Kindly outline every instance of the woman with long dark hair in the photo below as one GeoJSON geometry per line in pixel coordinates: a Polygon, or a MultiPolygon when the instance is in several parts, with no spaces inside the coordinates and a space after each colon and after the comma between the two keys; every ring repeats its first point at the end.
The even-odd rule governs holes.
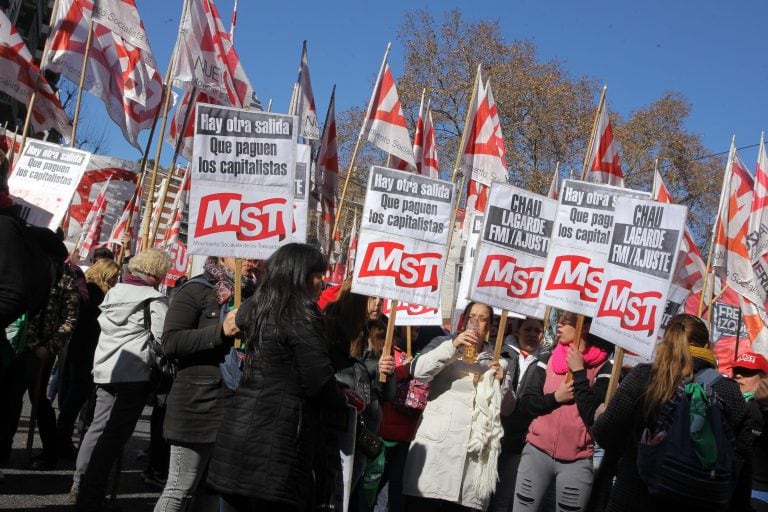
{"type": "Polygon", "coordinates": [[[308,245],[292,243],[279,248],[267,261],[265,273],[254,294],[237,312],[237,324],[243,333],[247,356],[243,376],[236,391],[226,402],[209,470],[208,483],[221,493],[226,506],[239,511],[262,510],[306,510],[310,505],[313,489],[313,464],[318,448],[320,414],[327,409],[345,409],[345,396],[336,383],[323,331],[321,315],[315,303],[322,288],[322,276],[326,268],[326,260],[318,250],[308,245]]]}
{"type": "MultiPolygon", "coordinates": [[[[684,380],[707,368],[717,368],[717,363],[709,344],[709,331],[702,320],[690,314],[681,314],[672,318],[666,328],[663,340],[657,347],[654,364],[639,364],[624,379],[602,415],[598,416],[592,427],[594,438],[607,450],[617,450],[621,453],[615,481],[606,510],[624,512],[654,510],[691,510],[690,504],[665,502],[651,497],[644,483],[640,478],[637,467],[637,452],[642,433],[647,428],[653,429],[660,414],[684,380]]],[[[743,457],[748,457],[751,452],[752,437],[748,419],[748,409],[737,384],[732,379],[722,378],[712,385],[736,437],[736,450],[743,457]]],[[[749,496],[734,494],[730,510],[749,510],[749,496]]]]}

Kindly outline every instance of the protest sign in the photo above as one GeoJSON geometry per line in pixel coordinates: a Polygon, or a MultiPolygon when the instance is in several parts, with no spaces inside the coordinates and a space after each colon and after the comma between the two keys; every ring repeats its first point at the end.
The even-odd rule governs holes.
{"type": "Polygon", "coordinates": [[[162,285],[168,288],[174,287],[177,280],[186,274],[187,269],[189,262],[189,257],[186,246],[182,242],[177,241],[168,249],[171,257],[171,265],[162,283],[162,285]]]}
{"type": "Polygon", "coordinates": [[[446,247],[448,240],[455,185],[446,182],[402,171],[375,166],[370,171],[354,271],[353,292],[438,308],[440,296],[440,286],[446,259],[446,247]]]}
{"type": "Polygon", "coordinates": [[[30,224],[55,230],[60,226],[83,174],[88,164],[90,153],[45,142],[28,139],[21,155],[8,181],[10,192],[15,204],[21,207],[20,216],[30,224]]]}
{"type": "Polygon", "coordinates": [[[459,311],[463,311],[469,303],[469,292],[476,255],[477,248],[480,238],[485,218],[483,214],[477,214],[472,217],[472,224],[465,249],[463,265],[460,268],[460,278],[455,309],[459,311]]]}
{"type": "Polygon", "coordinates": [[[712,311],[712,333],[711,338],[716,342],[724,337],[736,337],[738,331],[738,336],[742,339],[749,339],[749,335],[745,323],[739,319],[740,310],[739,306],[726,303],[726,302],[719,301],[714,304],[712,311]]]}
{"type": "Polygon", "coordinates": [[[307,235],[307,222],[310,179],[311,157],[311,146],[304,144],[297,144],[297,157],[294,184],[293,223],[291,241],[299,243],[306,243],[307,235]]]}
{"type": "Polygon", "coordinates": [[[196,121],[191,176],[189,235],[188,248],[190,254],[266,259],[280,246],[291,241],[293,211],[294,181],[297,153],[295,117],[262,112],[255,112],[199,103],[196,107],[196,121]]]}
{"type": "Polygon", "coordinates": [[[472,300],[528,316],[544,318],[546,308],[539,300],[542,278],[557,208],[557,201],[506,184],[495,182],[491,186],[482,234],[478,247],[469,294],[472,300]]]}
{"type": "Polygon", "coordinates": [[[620,197],[628,197],[646,199],[650,197],[648,193],[609,186],[571,180],[564,180],[559,196],[559,201],[551,245],[546,262],[540,300],[543,304],[592,317],[596,310],[604,266],[607,260],[614,217],[615,202],[620,197]]]}
{"type": "MultiPolygon", "coordinates": [[[[442,314],[439,308],[432,308],[420,305],[398,302],[397,307],[397,313],[395,317],[395,326],[433,326],[442,325],[442,314]]],[[[384,299],[382,309],[382,315],[391,316],[391,300],[384,299]]]]}
{"type": "Polygon", "coordinates": [[[597,311],[593,316],[590,332],[640,356],[650,358],[653,354],[659,326],[661,322],[685,224],[688,209],[684,206],[650,201],[620,196],[616,199],[615,224],[611,235],[609,257],[603,271],[597,311]]]}

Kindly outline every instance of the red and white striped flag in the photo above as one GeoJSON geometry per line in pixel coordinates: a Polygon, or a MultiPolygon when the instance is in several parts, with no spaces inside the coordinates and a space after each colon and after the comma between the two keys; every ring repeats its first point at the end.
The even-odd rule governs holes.
{"type": "Polygon", "coordinates": [[[258,98],[240,62],[229,35],[222,22],[217,9],[212,0],[188,0],[180,25],[179,36],[176,44],[174,85],[189,91],[193,86],[215,99],[217,104],[242,108],[261,108],[258,98]]]}
{"type": "MultiPolygon", "coordinates": [[[[673,283],[692,292],[696,292],[702,289],[706,270],[706,265],[690,231],[686,225],[684,232],[682,241],[679,248],[680,254],[673,279],[673,283]]],[[[675,202],[665,184],[658,170],[655,171],[653,186],[653,196],[656,201],[675,204],[675,202]]]]}
{"type": "Polygon", "coordinates": [[[371,96],[361,134],[370,142],[380,149],[405,162],[410,170],[416,169],[410,137],[394,79],[385,58],[371,96]]]}
{"type": "MultiPolygon", "coordinates": [[[[121,129],[126,140],[140,150],[137,138],[140,131],[151,127],[162,99],[162,80],[150,48],[144,28],[133,0],[99,0],[99,10],[93,17],[93,33],[90,52],[86,67],[84,89],[98,97],[104,102],[109,116],[121,129]]],[[[43,67],[61,74],[74,83],[79,82],[93,8],[92,0],[59,0],[48,53],[43,67]]]]}
{"type": "Polygon", "coordinates": [[[739,294],[739,303],[742,315],[742,321],[746,327],[751,344],[751,351],[759,353],[768,358],[768,327],[765,325],[767,320],[765,310],[757,306],[752,302],[739,294]]]}
{"type": "Polygon", "coordinates": [[[606,184],[620,187],[624,187],[624,180],[620,162],[618,145],[614,138],[612,128],[604,101],[598,113],[598,120],[589,154],[586,181],[594,183],[606,184]]]}
{"type": "Polygon", "coordinates": [[[67,139],[71,138],[71,123],[58,98],[45,78],[40,72],[23,40],[2,9],[0,9],[0,91],[23,104],[29,104],[39,77],[40,85],[35,101],[31,118],[32,129],[36,132],[52,129],[57,131],[67,139]]]}
{"type": "Polygon", "coordinates": [[[108,243],[113,248],[119,245],[123,245],[123,239],[127,232],[133,239],[138,232],[138,225],[140,216],[139,209],[139,202],[137,201],[140,185],[139,185],[131,198],[126,204],[122,214],[119,219],[115,224],[110,235],[108,243]],[[130,215],[132,227],[128,230],[128,219],[130,215]]]}
{"type": "Polygon", "coordinates": [[[317,161],[316,182],[320,200],[321,216],[323,221],[326,240],[330,240],[336,213],[336,200],[338,192],[339,163],[338,159],[337,132],[335,116],[335,85],[330,100],[326,117],[317,161]]]}
{"type": "Polygon", "coordinates": [[[553,176],[547,195],[548,198],[557,200],[559,192],[559,165],[553,174],[553,176]]]}
{"type": "Polygon", "coordinates": [[[437,144],[431,109],[428,107],[424,123],[423,158],[421,170],[421,174],[437,179],[439,176],[439,167],[437,151],[437,144]]]}
{"type": "Polygon", "coordinates": [[[461,168],[466,177],[485,186],[494,181],[507,182],[507,170],[501,135],[501,128],[498,122],[498,114],[495,108],[492,110],[488,95],[489,87],[483,85],[480,68],[478,68],[477,84],[468,124],[465,128],[467,132],[461,154],[461,168]]]}
{"type": "MultiPolygon", "coordinates": [[[[506,172],[507,166],[504,138],[502,132],[498,108],[493,95],[490,80],[486,81],[486,93],[489,109],[489,113],[493,123],[494,129],[494,138],[500,160],[503,168],[506,172]]],[[[506,175],[505,175],[503,181],[506,181],[506,175]]]]}
{"type": "Polygon", "coordinates": [[[97,244],[100,238],[104,217],[107,207],[107,190],[109,185],[110,179],[108,179],[103,186],[94,203],[83,226],[85,234],[82,239],[78,251],[78,257],[81,262],[87,261],[90,254],[97,244]]]}
{"type": "Polygon", "coordinates": [[[297,82],[297,102],[295,112],[299,119],[300,127],[299,135],[308,140],[316,140],[320,138],[320,133],[315,104],[308,65],[307,48],[307,40],[303,44],[302,54],[297,82]]]}
{"type": "Polygon", "coordinates": [[[748,246],[753,261],[759,261],[764,254],[768,251],[768,159],[762,133],[761,138],[757,162],[755,177],[752,206],[749,227],[749,232],[747,238],[748,246]]]}
{"type": "Polygon", "coordinates": [[[423,89],[421,97],[413,143],[413,148],[414,160],[417,172],[420,174],[424,174],[422,171],[424,147],[424,139],[425,131],[424,126],[426,114],[424,110],[424,102],[425,90],[423,89]]]}
{"type": "Polygon", "coordinates": [[[756,304],[765,304],[764,290],[756,283],[751,255],[747,245],[747,234],[751,211],[754,180],[736,153],[735,144],[732,142],[725,175],[717,221],[715,227],[715,241],[712,266],[716,274],[724,279],[734,291],[756,304]]]}
{"type": "Polygon", "coordinates": [[[181,229],[181,224],[184,211],[188,202],[188,197],[191,185],[190,178],[189,166],[186,168],[171,210],[171,217],[172,221],[169,229],[163,238],[163,247],[170,248],[177,242],[181,229]]]}

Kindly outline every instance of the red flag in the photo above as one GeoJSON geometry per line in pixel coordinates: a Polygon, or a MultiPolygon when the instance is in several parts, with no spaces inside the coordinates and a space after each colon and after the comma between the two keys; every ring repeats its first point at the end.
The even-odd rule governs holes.
{"type": "MultiPolygon", "coordinates": [[[[133,0],[100,0],[98,12],[93,18],[93,33],[90,52],[87,62],[84,89],[98,97],[104,102],[109,116],[121,129],[126,140],[140,150],[137,138],[140,131],[151,128],[162,98],[162,79],[151,51],[147,37],[133,0]]],[[[59,0],[48,53],[43,67],[61,74],[74,83],[79,82],[93,8],[92,0],[59,0]]]]}
{"type": "Polygon", "coordinates": [[[329,104],[323,131],[317,162],[317,169],[316,180],[320,201],[323,222],[326,233],[325,238],[329,241],[335,219],[335,215],[339,170],[336,121],[335,116],[335,88],[334,86],[329,104]]]}
{"type": "MultiPolygon", "coordinates": [[[[477,85],[474,95],[474,103],[470,106],[471,110],[469,124],[465,127],[467,131],[461,154],[461,167],[466,177],[484,185],[488,185],[493,181],[507,181],[507,173],[506,162],[497,111],[489,102],[490,84],[485,87],[478,67],[477,85]]],[[[491,93],[490,100],[493,101],[491,93]]]]}
{"type": "Polygon", "coordinates": [[[422,170],[424,147],[424,121],[426,114],[424,110],[424,103],[425,89],[422,93],[414,137],[413,146],[414,160],[417,172],[420,174],[424,174],[422,170]]]}
{"type": "Polygon", "coordinates": [[[412,171],[416,169],[410,138],[395,82],[385,58],[375,86],[368,107],[361,136],[366,136],[368,141],[389,154],[405,162],[412,171]]]}
{"type": "Polygon", "coordinates": [[[604,101],[598,113],[598,121],[588,159],[589,164],[586,181],[624,187],[624,180],[620,162],[618,146],[613,136],[612,128],[604,101]]]}
{"type": "Polygon", "coordinates": [[[4,11],[0,9],[0,91],[23,104],[29,104],[39,77],[40,85],[34,104],[31,120],[32,128],[36,132],[52,129],[63,135],[68,140],[71,136],[71,123],[58,98],[35,63],[31,54],[21,37],[6,15],[4,11]]]}
{"type": "Polygon", "coordinates": [[[107,205],[107,191],[110,179],[108,179],[103,186],[96,200],[93,205],[83,226],[83,230],[85,231],[85,235],[81,241],[78,252],[78,256],[81,262],[85,262],[99,240],[107,205]]]}
{"type": "MultiPolygon", "coordinates": [[[[702,288],[706,271],[706,265],[690,231],[686,225],[683,235],[683,239],[679,247],[680,254],[673,279],[673,283],[692,292],[697,292],[702,288]]],[[[663,181],[657,169],[655,172],[653,188],[653,196],[656,201],[675,204],[675,202],[663,181]]]]}
{"type": "Polygon", "coordinates": [[[421,174],[435,179],[439,177],[439,166],[437,152],[437,146],[434,126],[432,120],[432,112],[428,106],[424,123],[423,154],[423,158],[421,170],[421,174]]]}
{"type": "Polygon", "coordinates": [[[138,231],[138,224],[140,215],[139,208],[139,201],[137,201],[137,197],[139,190],[137,187],[129,202],[127,202],[123,212],[113,228],[109,238],[108,244],[114,247],[118,245],[123,245],[123,239],[126,233],[129,233],[132,237],[136,235],[138,231]],[[128,218],[130,214],[132,220],[130,230],[128,227],[128,218]]]}
{"type": "Polygon", "coordinates": [[[734,143],[732,142],[722,190],[717,222],[712,266],[717,274],[723,278],[735,291],[757,304],[765,304],[764,290],[756,284],[750,251],[747,246],[747,234],[752,206],[752,198],[754,181],[737,155],[734,143]]]}
{"type": "Polygon", "coordinates": [[[261,108],[260,104],[219,15],[218,11],[212,0],[189,0],[181,23],[176,49],[174,85],[187,90],[195,86],[201,91],[215,99],[215,103],[227,106],[261,108]]]}
{"type": "Polygon", "coordinates": [[[297,95],[297,102],[295,113],[299,117],[300,129],[299,135],[309,140],[316,140],[320,138],[320,133],[308,65],[307,48],[307,41],[304,40],[301,60],[297,82],[298,86],[297,95]]]}

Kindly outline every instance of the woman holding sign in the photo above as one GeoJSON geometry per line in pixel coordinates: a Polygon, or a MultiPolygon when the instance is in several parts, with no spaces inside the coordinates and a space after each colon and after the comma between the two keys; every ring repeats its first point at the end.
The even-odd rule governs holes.
{"type": "MultiPolygon", "coordinates": [[[[473,424],[473,416],[477,416],[476,408],[479,376],[491,369],[501,385],[502,397],[511,390],[510,377],[506,371],[506,361],[493,362],[493,347],[488,341],[493,319],[492,307],[478,303],[470,303],[464,311],[461,322],[468,327],[464,331],[449,337],[435,338],[413,362],[412,371],[414,377],[431,385],[429,399],[408,454],[403,480],[403,493],[408,495],[408,510],[423,512],[442,509],[447,504],[458,510],[484,510],[488,504],[492,488],[495,484],[495,472],[487,469],[495,468],[496,460],[490,460],[489,450],[473,451],[470,437],[477,435],[477,425],[473,424]],[[489,489],[487,495],[480,488],[489,489]]],[[[494,432],[484,434],[487,439],[502,431],[498,421],[494,432]]]]}
{"type": "Polygon", "coordinates": [[[580,337],[576,335],[577,314],[564,311],[557,321],[557,344],[547,362],[540,361],[524,387],[519,392],[518,410],[535,418],[529,428],[518,469],[515,491],[514,512],[534,512],[539,510],[546,491],[554,477],[556,485],[556,499],[558,510],[581,511],[587,506],[593,481],[593,462],[594,445],[589,429],[592,425],[595,411],[603,401],[611,373],[611,365],[603,340],[587,334],[591,323],[585,320],[580,337]]]}

